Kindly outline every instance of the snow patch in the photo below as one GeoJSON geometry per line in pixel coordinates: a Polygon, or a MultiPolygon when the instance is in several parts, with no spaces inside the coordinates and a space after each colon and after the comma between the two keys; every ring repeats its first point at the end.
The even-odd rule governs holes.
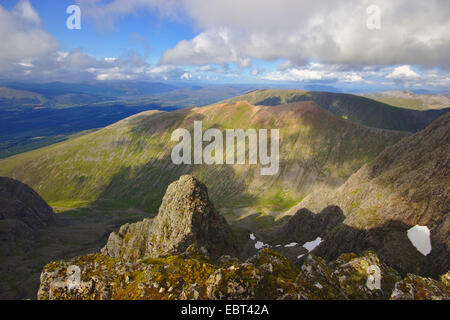
{"type": "Polygon", "coordinates": [[[408,230],[407,233],[408,238],[415,247],[422,255],[427,256],[432,250],[430,235],[430,231],[427,226],[422,226],[416,225],[408,230]]]}
{"type": "Polygon", "coordinates": [[[317,246],[319,246],[322,242],[323,241],[321,237],[317,237],[314,241],[308,242],[307,242],[302,246],[310,252],[314,250],[317,246]]]}
{"type": "Polygon", "coordinates": [[[285,247],[293,247],[298,245],[298,243],[294,242],[293,243],[287,244],[286,243],[285,247]]]}
{"type": "Polygon", "coordinates": [[[252,234],[254,233],[250,234],[250,239],[252,240],[256,240],[256,238],[254,234],[252,234]]]}
{"type": "Polygon", "coordinates": [[[269,247],[269,245],[262,243],[264,242],[258,241],[255,243],[255,248],[259,250],[265,247],[269,247]]]}

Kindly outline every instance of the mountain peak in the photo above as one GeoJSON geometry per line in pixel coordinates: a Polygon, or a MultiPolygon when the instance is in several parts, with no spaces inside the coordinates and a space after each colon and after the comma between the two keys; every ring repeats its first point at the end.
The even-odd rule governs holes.
{"type": "Polygon", "coordinates": [[[183,175],[176,181],[169,185],[156,218],[152,221],[148,219],[131,225],[127,224],[121,228],[118,234],[112,233],[109,238],[107,245],[102,249],[102,253],[114,257],[120,257],[130,260],[150,257],[155,258],[170,254],[182,253],[192,246],[205,252],[212,258],[217,258],[222,255],[229,254],[233,255],[237,254],[232,233],[225,219],[218,213],[209,199],[206,186],[191,175],[183,175]]]}

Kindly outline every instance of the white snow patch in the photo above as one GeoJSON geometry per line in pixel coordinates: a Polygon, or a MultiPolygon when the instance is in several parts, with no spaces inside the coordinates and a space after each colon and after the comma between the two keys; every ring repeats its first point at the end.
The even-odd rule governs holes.
{"type": "Polygon", "coordinates": [[[293,247],[298,245],[298,243],[294,242],[293,243],[287,244],[286,243],[285,247],[293,247]]]}
{"type": "Polygon", "coordinates": [[[259,250],[260,249],[264,248],[265,247],[269,247],[269,245],[262,243],[264,242],[258,241],[255,243],[255,248],[259,250]]]}
{"type": "Polygon", "coordinates": [[[297,257],[299,259],[300,259],[305,255],[303,254],[302,254],[297,257]]]}
{"type": "Polygon", "coordinates": [[[417,225],[407,230],[407,235],[412,244],[414,245],[419,252],[425,256],[427,256],[432,250],[431,242],[430,237],[430,231],[427,226],[421,226],[417,225]]]}
{"type": "Polygon", "coordinates": [[[308,242],[307,242],[302,246],[310,252],[314,250],[317,246],[319,246],[322,242],[323,241],[321,237],[317,237],[314,241],[308,242]]]}
{"type": "Polygon", "coordinates": [[[252,234],[254,233],[250,234],[250,239],[252,240],[256,240],[256,238],[254,234],[252,234]]]}

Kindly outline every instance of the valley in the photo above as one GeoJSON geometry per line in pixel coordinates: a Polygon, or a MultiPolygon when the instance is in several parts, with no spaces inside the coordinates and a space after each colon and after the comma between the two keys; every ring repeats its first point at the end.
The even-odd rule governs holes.
{"type": "MultiPolygon", "coordinates": [[[[448,112],[427,129],[416,134],[404,130],[432,120],[437,114],[406,117],[402,125],[392,120],[387,126],[400,125],[399,130],[370,127],[357,122],[371,121],[368,117],[354,122],[335,110],[331,112],[314,102],[305,99],[299,91],[253,91],[242,97],[202,107],[143,111],[100,129],[83,132],[52,145],[9,157],[0,161],[0,176],[8,176],[28,184],[48,202],[56,213],[55,222],[28,235],[20,231],[12,241],[7,230],[20,230],[7,220],[2,220],[2,233],[6,243],[16,243],[11,247],[3,247],[0,258],[2,262],[0,273],[7,275],[2,282],[1,298],[35,299],[41,270],[50,261],[76,259],[105,249],[105,243],[111,243],[108,252],[117,252],[116,242],[111,240],[111,234],[120,233],[123,227],[138,222],[131,230],[140,230],[152,224],[168,186],[187,174],[191,174],[205,183],[210,199],[223,216],[235,244],[235,254],[242,260],[250,259],[266,247],[293,261],[295,270],[311,252],[328,261],[339,258],[340,254],[351,252],[362,255],[361,259],[375,259],[365,250],[376,249],[376,260],[396,268],[396,282],[409,271],[436,278],[448,269],[448,252],[445,233],[446,216],[435,215],[431,229],[434,243],[431,257],[421,256],[407,240],[405,232],[415,224],[430,224],[431,220],[403,217],[404,213],[398,213],[397,225],[387,218],[402,208],[394,200],[404,196],[391,190],[387,206],[393,206],[391,215],[384,213],[381,205],[374,209],[373,205],[380,197],[371,198],[370,192],[386,193],[372,184],[363,192],[364,182],[352,182],[367,171],[368,166],[380,167],[376,162],[389,157],[390,148],[397,151],[398,163],[409,169],[388,170],[422,170],[434,166],[431,161],[444,161],[448,148],[448,112]],[[185,128],[195,137],[195,123],[201,120],[203,129],[214,128],[224,133],[227,128],[253,129],[278,128],[280,140],[279,172],[272,176],[261,175],[261,164],[172,164],[171,151],[178,142],[170,139],[176,128],[185,128]],[[429,143],[426,151],[417,150],[418,154],[430,153],[430,158],[421,159],[411,152],[426,139],[429,143]],[[394,250],[389,241],[395,241],[402,252],[408,252],[406,257],[394,250]],[[438,153],[435,149],[441,141],[445,141],[438,153]],[[400,150],[409,152],[402,156],[400,150]],[[416,159],[408,164],[408,158],[416,159]]],[[[145,241],[145,234],[122,237],[137,237],[130,248],[131,256],[146,245],[138,245],[136,241],[145,241]]],[[[446,183],[448,172],[436,175],[444,177],[441,184],[432,179],[429,187],[423,187],[423,193],[446,183]]],[[[388,117],[396,114],[396,107],[372,105],[388,117]]],[[[71,107],[63,112],[84,113],[90,107],[71,107]]],[[[417,206],[410,198],[403,206],[413,214],[421,215],[410,208],[417,206]]],[[[411,173],[397,173],[386,181],[399,181],[411,173]]],[[[5,132],[25,132],[26,120],[23,127],[6,127],[5,132]]],[[[362,115],[357,104],[347,107],[357,118],[362,115]]],[[[446,208],[436,209],[429,204],[427,210],[445,212],[446,208]]],[[[326,297],[311,292],[302,297],[326,297]]],[[[326,298],[339,297],[341,293],[336,292],[326,298]]],[[[129,106],[119,110],[138,111],[129,106]]],[[[387,298],[392,293],[385,291],[381,297],[387,298]]],[[[51,130],[47,122],[41,130],[51,130]]],[[[437,194],[438,202],[446,198],[437,194]]],[[[415,183],[406,181],[405,186],[411,186],[415,183]]],[[[94,123],[99,121],[94,117],[89,117],[94,123]]],[[[166,298],[164,294],[151,297],[166,298]]],[[[360,259],[352,256],[344,259],[360,259]]],[[[99,119],[105,118],[100,111],[99,119]]],[[[74,125],[73,118],[67,122],[74,125]]],[[[321,282],[324,287],[331,284],[321,282]]]]}
{"type": "Polygon", "coordinates": [[[99,129],[135,114],[148,110],[159,110],[170,111],[182,108],[206,105],[248,91],[248,86],[213,86],[209,85],[197,86],[175,85],[153,82],[143,82],[99,84],[69,84],[58,82],[40,84],[28,83],[8,83],[0,84],[0,159],[63,141],[75,136],[84,134],[91,130],[99,129]]]}

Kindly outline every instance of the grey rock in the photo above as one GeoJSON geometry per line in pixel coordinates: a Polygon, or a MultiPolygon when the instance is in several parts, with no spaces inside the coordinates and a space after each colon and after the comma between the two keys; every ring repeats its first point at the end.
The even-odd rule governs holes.
{"type": "Polygon", "coordinates": [[[147,219],[138,223],[124,225],[118,233],[111,233],[107,245],[101,250],[102,254],[117,258],[118,257],[127,260],[135,260],[145,258],[155,258],[171,254],[177,254],[185,252],[188,247],[193,247],[215,259],[225,254],[238,255],[233,234],[224,217],[219,214],[209,199],[206,186],[192,176],[185,175],[169,186],[164,197],[157,216],[154,220],[147,219]]]}

